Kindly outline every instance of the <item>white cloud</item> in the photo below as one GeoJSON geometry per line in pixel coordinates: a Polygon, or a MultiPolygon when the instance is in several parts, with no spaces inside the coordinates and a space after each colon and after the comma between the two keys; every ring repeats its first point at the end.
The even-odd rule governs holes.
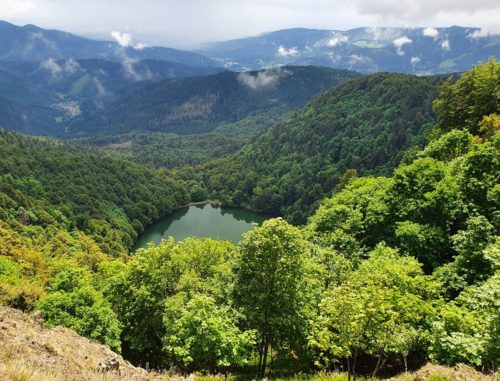
{"type": "Polygon", "coordinates": [[[342,56],[338,54],[334,54],[333,52],[330,52],[327,54],[330,59],[335,63],[336,62],[340,62],[342,60],[342,56]]]}
{"type": "Polygon", "coordinates": [[[58,78],[63,72],[63,68],[52,58],[50,58],[40,62],[40,67],[45,70],[49,71],[53,77],[58,78]]]}
{"type": "Polygon", "coordinates": [[[333,47],[334,47],[342,43],[344,43],[348,41],[348,37],[340,33],[334,33],[332,37],[326,41],[326,46],[333,47]]]}
{"type": "Polygon", "coordinates": [[[64,63],[63,68],[65,73],[70,74],[70,75],[75,73],[80,67],[79,63],[75,60],[75,59],[71,58],[64,63]]]}
{"type": "Polygon", "coordinates": [[[488,27],[478,29],[468,35],[468,37],[475,39],[480,38],[494,36],[499,36],[500,34],[500,23],[498,26],[488,27]]]}
{"type": "Polygon", "coordinates": [[[122,33],[118,31],[113,31],[112,30],[111,35],[121,47],[128,47],[131,45],[132,41],[132,36],[128,33],[122,33]]]}
{"type": "Polygon", "coordinates": [[[435,39],[438,37],[439,33],[439,31],[435,28],[432,27],[428,27],[423,30],[423,35],[427,37],[431,37],[435,39]]]}
{"type": "Polygon", "coordinates": [[[50,58],[40,62],[40,68],[49,71],[54,79],[61,79],[63,75],[71,75],[75,73],[80,67],[79,63],[75,59],[71,58],[63,62],[58,63],[55,59],[50,58]]]}
{"type": "Polygon", "coordinates": [[[238,80],[245,85],[255,90],[276,86],[280,80],[284,77],[293,74],[290,71],[280,68],[276,69],[271,69],[263,71],[260,71],[255,74],[249,73],[240,73],[238,76],[238,80]]]}
{"type": "MultiPolygon", "coordinates": [[[[121,57],[123,71],[127,77],[135,81],[141,81],[151,79],[153,75],[150,70],[146,66],[144,72],[140,72],[136,70],[136,65],[139,60],[129,57],[127,53],[126,49],[117,49],[116,53],[121,57]]],[[[132,35],[129,33],[122,33],[118,31],[112,31],[111,34],[112,36],[122,48],[128,48],[130,47],[139,50],[145,49],[148,46],[144,43],[138,43],[134,45],[132,35]]]]}
{"type": "Polygon", "coordinates": [[[128,77],[136,81],[142,81],[152,79],[153,75],[147,66],[144,66],[144,71],[140,72],[136,69],[136,65],[140,60],[133,59],[123,54],[122,61],[122,66],[127,76],[128,77]]]}
{"type": "Polygon", "coordinates": [[[415,65],[421,62],[421,58],[417,56],[413,56],[412,58],[411,56],[410,63],[413,65],[415,65]]]}
{"type": "Polygon", "coordinates": [[[138,50],[142,50],[148,47],[149,46],[145,43],[140,42],[140,43],[135,44],[133,47],[138,50]]]}
{"type": "Polygon", "coordinates": [[[366,59],[366,58],[360,55],[356,54],[353,54],[349,56],[349,61],[352,65],[353,64],[365,61],[366,59]]]}
{"type": "Polygon", "coordinates": [[[39,45],[40,43],[45,45],[48,48],[54,51],[55,52],[59,51],[55,42],[49,39],[45,38],[45,37],[42,32],[36,32],[34,33],[30,33],[29,36],[30,44],[33,43],[39,45]]]}
{"type": "Polygon", "coordinates": [[[94,77],[92,77],[92,80],[97,91],[98,95],[98,96],[103,97],[110,95],[110,94],[106,88],[98,78],[94,77]]]}
{"type": "Polygon", "coordinates": [[[393,40],[393,44],[396,46],[398,55],[404,55],[405,53],[402,49],[404,45],[412,43],[412,40],[406,36],[403,36],[393,40]]]}
{"type": "Polygon", "coordinates": [[[293,47],[289,49],[286,49],[282,44],[277,50],[277,55],[283,57],[297,56],[299,53],[297,47],[293,47]]]}
{"type": "Polygon", "coordinates": [[[446,39],[441,42],[441,48],[445,51],[449,51],[451,50],[450,43],[448,39],[446,39]]]}
{"type": "MultiPolygon", "coordinates": [[[[0,18],[21,25],[31,23],[49,28],[55,28],[92,37],[109,38],[110,30],[127,32],[139,40],[154,45],[195,48],[201,43],[255,35],[267,31],[298,27],[329,29],[334,25],[336,29],[345,30],[361,26],[397,26],[420,25],[439,27],[462,25],[484,28],[499,24],[500,0],[376,0],[259,0],[248,1],[238,0],[142,0],[122,0],[118,8],[116,0],[0,0],[0,18]]],[[[386,41],[392,41],[397,35],[386,41]]]]}
{"type": "Polygon", "coordinates": [[[375,27],[365,28],[365,29],[367,33],[371,33],[374,39],[374,40],[387,41],[393,40],[397,38],[400,32],[399,29],[374,26],[375,27]]]}
{"type": "Polygon", "coordinates": [[[131,47],[138,50],[142,50],[148,47],[149,46],[145,43],[141,42],[134,44],[133,43],[133,38],[131,34],[127,33],[122,33],[118,31],[113,31],[112,30],[111,35],[121,47],[128,48],[126,47],[131,47]]]}
{"type": "Polygon", "coordinates": [[[440,13],[447,13],[451,15],[459,13],[467,13],[471,14],[482,10],[487,11],[499,7],[497,0],[476,0],[472,1],[468,0],[379,0],[375,1],[371,0],[353,0],[358,10],[361,14],[366,14],[377,15],[387,17],[396,17],[408,19],[414,19],[426,17],[440,13]]]}

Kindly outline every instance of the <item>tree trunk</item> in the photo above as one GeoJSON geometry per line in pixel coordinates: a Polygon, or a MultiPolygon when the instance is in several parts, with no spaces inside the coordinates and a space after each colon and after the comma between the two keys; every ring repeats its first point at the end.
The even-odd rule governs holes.
{"type": "Polygon", "coordinates": [[[264,343],[264,339],[263,339],[259,347],[259,356],[258,369],[257,376],[259,377],[261,373],[262,363],[263,351],[264,343]]]}
{"type": "Polygon", "coordinates": [[[382,355],[380,355],[377,362],[377,365],[372,375],[372,379],[375,379],[375,377],[377,373],[385,364],[387,360],[387,357],[385,357],[382,361],[382,355]]]}
{"type": "Polygon", "coordinates": [[[377,372],[380,365],[381,360],[381,356],[379,354],[377,361],[377,362],[371,377],[372,380],[375,379],[375,376],[377,372]]]}
{"type": "Polygon", "coordinates": [[[347,361],[348,375],[348,381],[352,380],[351,379],[351,374],[350,359],[351,358],[347,357],[347,361]]]}
{"type": "Polygon", "coordinates": [[[266,340],[264,347],[263,360],[262,366],[262,370],[261,377],[265,377],[265,373],[267,364],[267,358],[269,346],[269,343],[267,337],[266,340]]]}
{"type": "Polygon", "coordinates": [[[407,357],[406,355],[403,355],[404,364],[405,372],[406,373],[408,372],[407,357]]]}
{"type": "Polygon", "coordinates": [[[356,368],[357,354],[357,350],[356,350],[354,355],[353,358],[352,371],[353,377],[353,381],[356,381],[356,368]]]}
{"type": "Polygon", "coordinates": [[[270,351],[269,349],[270,355],[270,365],[268,373],[268,377],[270,377],[273,369],[274,358],[272,348],[272,346],[270,346],[270,351]]]}

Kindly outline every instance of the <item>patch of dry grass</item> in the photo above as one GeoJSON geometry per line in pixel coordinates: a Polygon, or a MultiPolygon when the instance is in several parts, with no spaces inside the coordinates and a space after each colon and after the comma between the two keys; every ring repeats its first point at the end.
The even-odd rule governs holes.
{"type": "Polygon", "coordinates": [[[165,380],[164,376],[135,367],[105,346],[82,337],[71,330],[61,327],[50,329],[45,328],[39,321],[15,309],[0,307],[0,381],[91,381],[132,380],[136,381],[165,380]],[[116,371],[110,371],[103,374],[98,372],[98,363],[114,357],[119,363],[120,374],[116,371]]]}
{"type": "Polygon", "coordinates": [[[457,365],[454,367],[447,367],[428,363],[418,371],[409,373],[402,374],[391,379],[395,381],[496,381],[499,379],[494,375],[488,375],[480,372],[469,366],[461,364],[457,365]]]}

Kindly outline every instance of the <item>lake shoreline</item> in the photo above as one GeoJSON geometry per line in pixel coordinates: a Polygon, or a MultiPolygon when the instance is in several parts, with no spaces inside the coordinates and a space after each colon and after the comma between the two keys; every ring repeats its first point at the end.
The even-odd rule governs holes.
{"type": "Polygon", "coordinates": [[[195,206],[204,205],[208,204],[214,207],[219,207],[238,209],[260,214],[272,215],[275,217],[280,217],[279,215],[275,215],[275,216],[271,213],[260,210],[253,208],[250,207],[246,205],[244,206],[231,206],[225,205],[222,201],[218,200],[206,200],[204,201],[192,202],[177,207],[175,210],[179,210],[183,208],[187,208],[191,206],[195,206]]]}
{"type": "Polygon", "coordinates": [[[206,201],[191,202],[187,204],[182,205],[177,207],[176,210],[181,210],[179,209],[186,208],[192,206],[204,205],[209,204],[215,207],[220,207],[224,206],[222,202],[219,200],[204,200],[206,201]]]}
{"type": "Polygon", "coordinates": [[[228,240],[236,244],[241,240],[241,235],[247,231],[253,229],[254,224],[259,224],[272,217],[261,213],[257,213],[241,208],[224,207],[221,203],[211,200],[202,202],[192,202],[187,206],[178,208],[172,213],[165,217],[160,219],[150,226],[138,237],[131,250],[133,252],[140,248],[147,247],[147,242],[155,242],[157,245],[161,240],[171,236],[179,241],[188,237],[207,237],[215,239],[228,240]]]}

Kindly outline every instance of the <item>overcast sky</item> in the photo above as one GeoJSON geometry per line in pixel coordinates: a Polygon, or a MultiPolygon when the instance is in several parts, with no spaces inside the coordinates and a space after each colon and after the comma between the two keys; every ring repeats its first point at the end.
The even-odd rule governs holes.
{"type": "Polygon", "coordinates": [[[191,48],[203,43],[247,36],[284,28],[299,27],[333,29],[348,29],[361,26],[429,26],[440,27],[455,25],[479,27],[500,34],[500,0],[0,0],[0,19],[22,25],[29,23],[43,27],[59,29],[91,37],[110,39],[112,31],[128,34],[135,44],[156,45],[191,48]]]}

